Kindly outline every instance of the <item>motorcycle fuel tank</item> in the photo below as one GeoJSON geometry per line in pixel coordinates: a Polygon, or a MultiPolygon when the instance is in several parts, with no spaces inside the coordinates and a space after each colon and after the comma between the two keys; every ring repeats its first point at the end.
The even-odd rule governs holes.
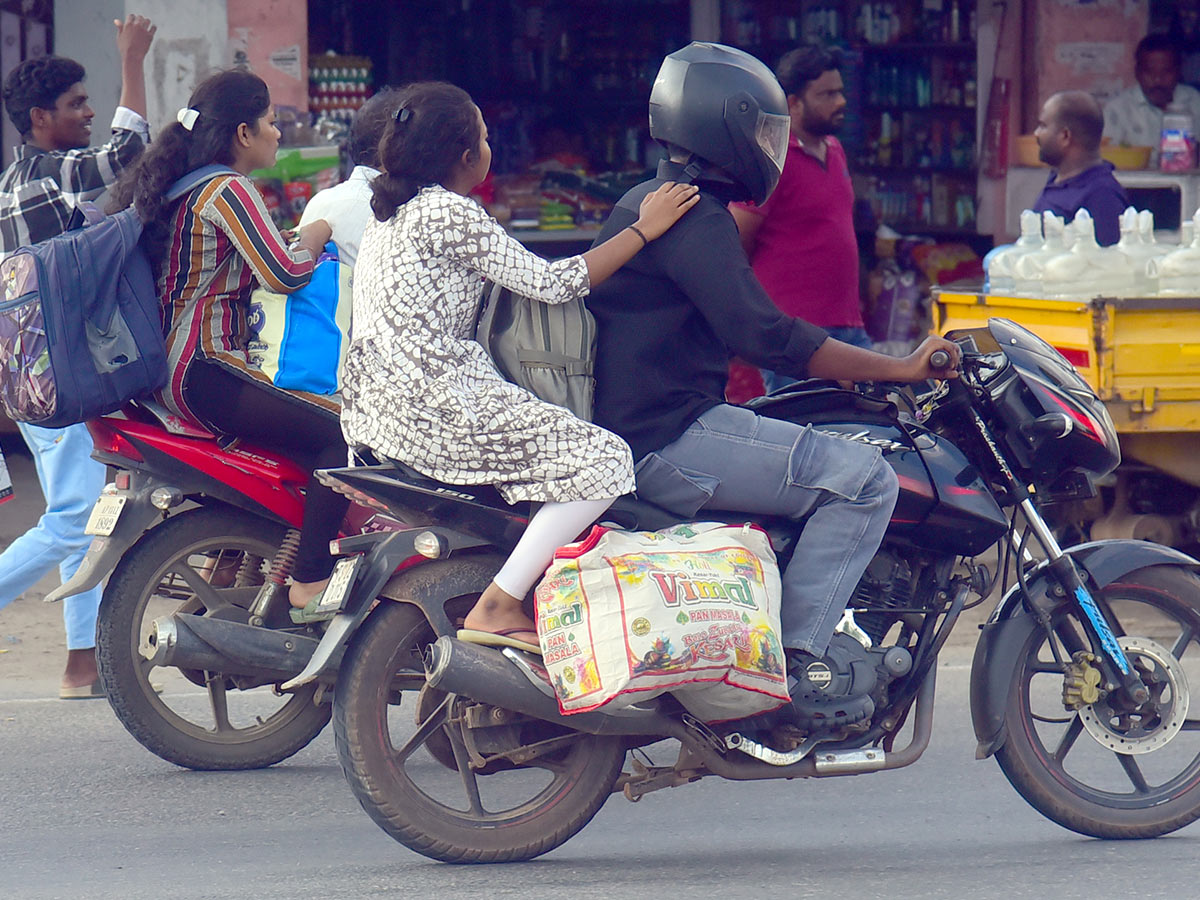
{"type": "Polygon", "coordinates": [[[1007,519],[977,470],[959,449],[947,440],[927,431],[915,429],[908,431],[899,426],[847,421],[822,423],[812,426],[815,431],[878,447],[895,472],[899,482],[899,493],[889,532],[924,547],[969,556],[982,552],[1000,539],[1008,528],[1007,519]]]}

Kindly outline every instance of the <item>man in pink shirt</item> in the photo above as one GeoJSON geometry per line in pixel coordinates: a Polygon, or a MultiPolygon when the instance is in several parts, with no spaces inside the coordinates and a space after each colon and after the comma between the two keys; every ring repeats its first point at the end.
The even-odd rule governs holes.
{"type": "MultiPolygon", "coordinates": [[[[738,202],[730,207],[756,276],[781,311],[824,328],[837,340],[870,349],[871,341],[864,329],[859,298],[859,257],[853,221],[854,194],[844,150],[834,134],[844,121],[846,101],[837,57],[830,50],[815,46],[802,46],[784,55],[775,73],[787,96],[792,127],[785,166],[776,190],[762,206],[738,202]]],[[[792,380],[764,371],[766,387],[771,391],[792,380]]]]}

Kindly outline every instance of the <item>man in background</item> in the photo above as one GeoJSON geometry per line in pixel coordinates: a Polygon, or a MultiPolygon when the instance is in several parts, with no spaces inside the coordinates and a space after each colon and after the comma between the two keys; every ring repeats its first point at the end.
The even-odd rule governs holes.
{"type": "MultiPolygon", "coordinates": [[[[122,70],[122,90],[109,143],[90,148],[93,113],[84,84],[85,70],[77,62],[56,56],[27,60],[12,70],[3,87],[4,109],[24,141],[15,150],[15,162],[0,175],[0,255],[8,255],[21,246],[40,242],[86,223],[84,208],[115,183],[120,173],[137,159],[149,137],[143,64],[156,28],[145,18],[133,15],[115,23],[122,70]]],[[[37,524],[0,553],[0,609],[10,603],[57,566],[64,583],[75,573],[91,541],[84,531],[91,509],[105,483],[105,466],[91,459],[93,444],[85,424],[54,430],[18,422],[19,429],[32,454],[47,508],[37,524]]],[[[102,588],[97,588],[63,600],[68,656],[60,690],[63,700],[102,696],[95,658],[96,619],[102,588]]]]}
{"type": "Polygon", "coordinates": [[[1168,35],[1156,34],[1142,38],[1135,51],[1135,74],[1137,82],[1108,101],[1104,108],[1104,136],[1116,144],[1152,147],[1150,165],[1157,168],[1164,113],[1170,108],[1191,115],[1194,128],[1200,128],[1200,91],[1181,82],[1182,55],[1179,46],[1168,35]]]}
{"type": "Polygon", "coordinates": [[[1039,158],[1053,169],[1039,197],[1031,208],[1038,213],[1048,210],[1070,221],[1080,209],[1087,209],[1094,221],[1096,241],[1103,246],[1114,244],[1120,239],[1120,215],[1130,204],[1127,196],[1113,174],[1113,165],[1099,156],[1104,120],[1099,104],[1092,95],[1082,91],[1066,91],[1052,95],[1043,105],[1035,132],[1039,150],[1039,158]]]}
{"type": "MultiPolygon", "coordinates": [[[[853,221],[854,196],[845,151],[835,135],[844,122],[846,101],[838,56],[824,47],[805,45],[786,53],[775,73],[786,94],[791,124],[787,157],[778,186],[763,206],[737,202],[730,207],[755,274],[780,311],[824,328],[835,340],[870,349],[872,343],[863,326],[859,289],[859,256],[853,221]]],[[[794,380],[764,371],[764,379],[768,392],[794,380]]]]}
{"type": "Polygon", "coordinates": [[[350,151],[354,167],[346,181],[317,193],[307,204],[299,222],[298,229],[320,218],[328,222],[332,231],[331,239],[338,249],[339,260],[354,268],[364,230],[371,215],[371,181],[379,174],[378,147],[384,130],[398,108],[400,91],[389,87],[376,92],[357,112],[351,128],[350,151]]]}

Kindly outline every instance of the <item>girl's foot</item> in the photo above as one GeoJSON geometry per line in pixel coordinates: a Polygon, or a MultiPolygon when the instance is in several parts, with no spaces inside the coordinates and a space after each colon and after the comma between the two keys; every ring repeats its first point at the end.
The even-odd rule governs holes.
{"type": "Polygon", "coordinates": [[[467,615],[463,623],[463,631],[501,636],[514,642],[531,646],[539,646],[535,623],[524,613],[521,600],[506,593],[493,583],[485,590],[476,604],[467,615]]]}
{"type": "Polygon", "coordinates": [[[320,595],[329,582],[329,577],[318,581],[305,583],[293,581],[289,588],[289,602],[292,607],[302,609],[308,606],[310,602],[320,595]]]}

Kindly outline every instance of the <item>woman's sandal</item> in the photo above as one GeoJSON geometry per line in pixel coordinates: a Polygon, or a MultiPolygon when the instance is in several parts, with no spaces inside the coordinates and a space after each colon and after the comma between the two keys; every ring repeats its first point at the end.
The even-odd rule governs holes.
{"type": "Polygon", "coordinates": [[[457,633],[457,638],[465,642],[494,647],[510,647],[541,656],[542,652],[540,645],[514,638],[510,635],[524,633],[534,633],[529,627],[517,627],[490,632],[473,629],[460,629],[457,633]]]}
{"type": "Polygon", "coordinates": [[[337,614],[335,610],[319,610],[324,596],[324,589],[315,595],[303,608],[293,607],[288,612],[293,623],[301,625],[306,624],[313,624],[331,620],[337,614]]]}

